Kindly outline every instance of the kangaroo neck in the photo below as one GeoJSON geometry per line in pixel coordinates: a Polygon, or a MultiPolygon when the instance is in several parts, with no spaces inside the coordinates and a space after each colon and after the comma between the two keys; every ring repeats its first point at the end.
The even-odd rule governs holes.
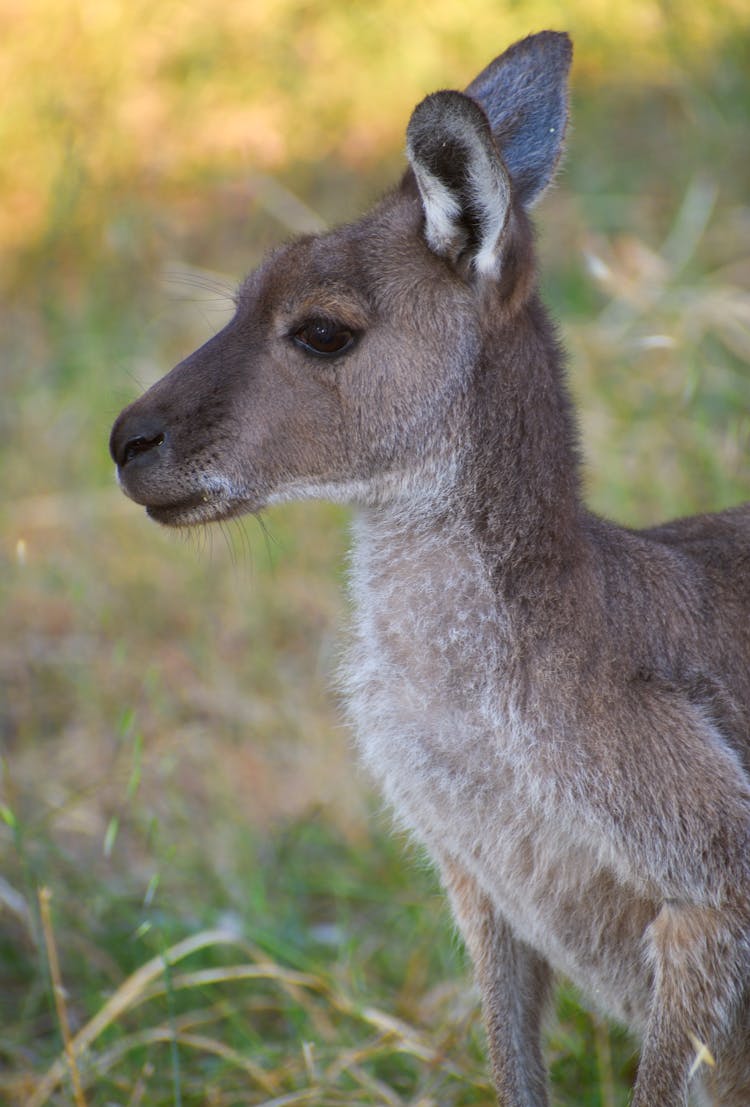
{"type": "Polygon", "coordinates": [[[586,512],[581,501],[575,425],[555,333],[539,300],[534,295],[510,325],[485,320],[485,340],[474,370],[475,378],[468,403],[459,402],[452,413],[455,423],[449,436],[452,446],[441,464],[433,464],[405,494],[359,510],[355,533],[357,542],[374,541],[390,549],[390,557],[417,557],[418,548],[431,548],[431,558],[442,543],[446,550],[459,546],[471,551],[492,578],[497,592],[509,598],[529,592],[538,595],[541,586],[553,591],[587,555],[586,512]]]}

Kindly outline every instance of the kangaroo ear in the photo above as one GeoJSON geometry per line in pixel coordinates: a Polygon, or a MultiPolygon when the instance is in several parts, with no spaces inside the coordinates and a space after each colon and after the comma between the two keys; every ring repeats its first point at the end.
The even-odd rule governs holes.
{"type": "Polygon", "coordinates": [[[460,92],[442,91],[428,96],[414,111],[407,130],[407,153],[418,184],[425,214],[425,234],[429,245],[437,253],[455,263],[461,255],[469,255],[477,272],[491,276],[497,275],[499,268],[498,243],[504,229],[510,204],[510,181],[495,144],[487,117],[475,101],[460,92]]]}
{"type": "Polygon", "coordinates": [[[466,94],[478,102],[486,113],[512,182],[514,193],[526,207],[530,206],[550,182],[562,153],[568,114],[567,78],[572,58],[572,45],[567,33],[544,31],[517,42],[487,66],[466,90],[466,94]]]}

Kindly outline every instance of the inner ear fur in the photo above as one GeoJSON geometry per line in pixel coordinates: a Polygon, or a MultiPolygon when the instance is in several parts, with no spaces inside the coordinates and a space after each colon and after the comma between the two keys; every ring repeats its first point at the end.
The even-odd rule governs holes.
{"type": "Polygon", "coordinates": [[[465,94],[453,91],[441,91],[428,96],[414,111],[407,132],[407,152],[421,195],[425,216],[425,235],[428,243],[435,252],[455,263],[461,255],[468,254],[475,270],[485,275],[496,276],[499,270],[498,245],[506,223],[511,198],[509,177],[497,148],[488,119],[480,106],[465,94]]]}

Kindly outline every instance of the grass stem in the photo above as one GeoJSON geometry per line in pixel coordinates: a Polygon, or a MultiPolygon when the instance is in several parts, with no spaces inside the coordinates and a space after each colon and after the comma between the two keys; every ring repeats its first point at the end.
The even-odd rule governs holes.
{"type": "Polygon", "coordinates": [[[51,893],[48,887],[43,887],[38,890],[38,898],[42,928],[52,984],[57,1016],[71,1079],[76,1107],[87,1107],[73,1047],[56,943],[52,924],[50,907],[51,893]]]}

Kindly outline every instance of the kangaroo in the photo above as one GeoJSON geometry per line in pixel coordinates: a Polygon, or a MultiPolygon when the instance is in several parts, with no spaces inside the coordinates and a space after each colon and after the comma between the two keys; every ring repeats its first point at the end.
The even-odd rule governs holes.
{"type": "Polygon", "coordinates": [[[277,248],[240,287],[233,321],[121,413],[112,430],[111,449],[122,490],[159,523],[176,528],[207,523],[293,499],[321,497],[353,504],[353,640],[346,668],[349,708],[364,760],[398,815],[434,858],[474,964],[499,1100],[506,1107],[545,1107],[549,1098],[539,1033],[555,972],[570,978],[599,1010],[631,1027],[643,1041],[632,1107],[684,1107],[690,1094],[720,1107],[750,1105],[750,505],[637,531],[595,517],[582,503],[575,423],[555,331],[539,299],[529,210],[553,177],[565,141],[569,36],[547,30],[511,45],[462,92],[438,91],[417,105],[407,129],[408,168],[398,186],[359,222],[277,248]]]}

